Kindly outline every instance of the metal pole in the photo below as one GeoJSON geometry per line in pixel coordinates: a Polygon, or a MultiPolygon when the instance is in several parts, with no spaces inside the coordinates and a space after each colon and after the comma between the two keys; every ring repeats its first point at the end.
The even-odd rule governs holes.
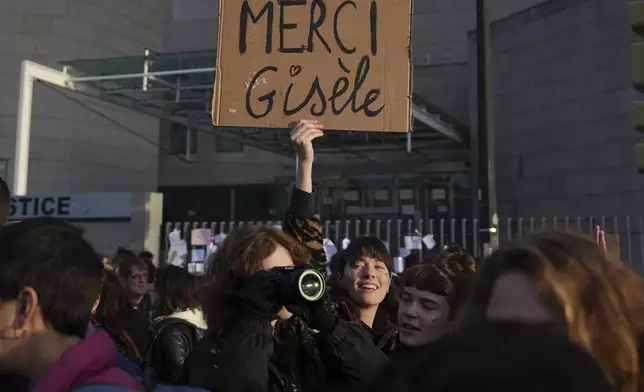
{"type": "Polygon", "coordinates": [[[150,56],[150,52],[147,48],[144,51],[144,55],[143,74],[142,91],[146,92],[148,91],[149,77],[148,79],[149,73],[150,62],[149,58],[150,56]]]}
{"type": "Polygon", "coordinates": [[[488,14],[485,0],[476,0],[477,30],[477,116],[479,183],[480,209],[479,213],[482,242],[490,244],[494,250],[499,246],[498,232],[498,221],[496,193],[494,135],[492,97],[490,86],[491,82],[490,69],[490,27],[488,21],[488,14]]]}
{"type": "Polygon", "coordinates": [[[18,114],[14,166],[13,193],[18,196],[22,196],[26,195],[28,174],[31,121],[34,78],[30,75],[28,62],[22,62],[21,69],[18,114]]]}
{"type": "Polygon", "coordinates": [[[67,82],[71,79],[69,75],[27,60],[23,60],[21,67],[21,72],[17,121],[16,132],[16,143],[13,172],[13,193],[18,196],[24,196],[27,192],[30,146],[31,120],[32,113],[33,93],[34,81],[39,80],[61,87],[67,87],[67,82]]]}
{"type": "Polygon", "coordinates": [[[79,77],[71,78],[71,82],[83,82],[102,81],[111,80],[130,79],[134,79],[146,77],[181,75],[203,73],[208,73],[215,72],[217,68],[211,67],[209,68],[199,68],[179,70],[151,72],[145,73],[122,74],[99,76],[79,77]]]}

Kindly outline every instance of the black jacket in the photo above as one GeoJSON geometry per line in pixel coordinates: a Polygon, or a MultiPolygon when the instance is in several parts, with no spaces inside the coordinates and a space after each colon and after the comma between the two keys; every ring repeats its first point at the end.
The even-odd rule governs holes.
{"type": "Polygon", "coordinates": [[[427,350],[419,350],[400,361],[393,361],[364,391],[374,392],[379,391],[414,392],[418,391],[447,392],[466,392],[479,390],[500,392],[509,391],[541,392],[546,391],[591,392],[608,392],[612,390],[600,367],[590,355],[570,341],[564,332],[560,332],[549,325],[527,325],[505,322],[490,322],[479,326],[474,330],[442,340],[446,344],[436,345],[427,350]]]}
{"type": "Polygon", "coordinates": [[[218,392],[311,392],[327,390],[329,388],[365,385],[387,361],[387,357],[375,347],[361,325],[355,322],[339,322],[328,336],[316,335],[303,324],[295,324],[281,330],[273,337],[273,330],[267,322],[253,320],[240,320],[226,337],[208,337],[199,342],[184,365],[185,379],[188,385],[218,392]]]}
{"type": "Polygon", "coordinates": [[[364,330],[364,332],[370,336],[374,345],[382,351],[387,357],[391,357],[396,347],[398,339],[398,327],[390,319],[386,313],[379,311],[376,315],[372,328],[360,321],[359,320],[357,308],[346,296],[342,296],[336,299],[336,305],[339,315],[345,320],[358,322],[364,330]]]}
{"type": "Polygon", "coordinates": [[[156,336],[149,355],[150,364],[149,365],[153,370],[156,381],[165,384],[179,385],[183,382],[182,377],[182,369],[186,359],[199,340],[203,337],[204,330],[182,319],[174,318],[166,318],[155,327],[156,336]]]}

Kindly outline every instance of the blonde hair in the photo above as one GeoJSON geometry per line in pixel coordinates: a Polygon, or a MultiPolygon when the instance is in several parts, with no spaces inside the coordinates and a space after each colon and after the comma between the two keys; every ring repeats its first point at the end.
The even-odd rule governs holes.
{"type": "Polygon", "coordinates": [[[644,279],[622,265],[609,261],[604,252],[591,239],[565,232],[552,232],[536,235],[525,243],[497,251],[484,263],[471,291],[459,324],[463,328],[474,326],[484,320],[492,290],[496,281],[502,274],[512,271],[526,272],[535,279],[539,296],[546,306],[566,329],[571,340],[592,355],[601,367],[611,384],[620,392],[637,392],[644,389],[644,377],[640,369],[640,355],[644,346],[644,279]]]}

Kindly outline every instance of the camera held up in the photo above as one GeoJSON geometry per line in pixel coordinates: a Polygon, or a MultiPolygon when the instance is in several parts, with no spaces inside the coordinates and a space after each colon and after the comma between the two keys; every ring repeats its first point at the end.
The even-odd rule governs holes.
{"type": "Polygon", "coordinates": [[[294,304],[302,301],[315,302],[322,298],[325,292],[326,286],[325,276],[307,264],[303,266],[283,267],[275,267],[270,271],[278,273],[279,279],[279,294],[282,298],[285,304],[294,304]]]}

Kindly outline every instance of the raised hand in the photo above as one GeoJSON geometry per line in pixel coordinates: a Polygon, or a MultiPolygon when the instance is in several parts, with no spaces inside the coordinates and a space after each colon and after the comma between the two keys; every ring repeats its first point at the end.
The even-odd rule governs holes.
{"type": "Polygon", "coordinates": [[[605,252],[607,251],[607,247],[606,242],[605,233],[598,224],[594,230],[595,240],[598,246],[603,249],[604,253],[605,252]]]}
{"type": "Polygon", "coordinates": [[[316,120],[300,120],[294,125],[290,134],[290,137],[294,145],[299,164],[312,164],[314,159],[314,151],[312,141],[317,138],[323,136],[323,126],[316,120]]]}

